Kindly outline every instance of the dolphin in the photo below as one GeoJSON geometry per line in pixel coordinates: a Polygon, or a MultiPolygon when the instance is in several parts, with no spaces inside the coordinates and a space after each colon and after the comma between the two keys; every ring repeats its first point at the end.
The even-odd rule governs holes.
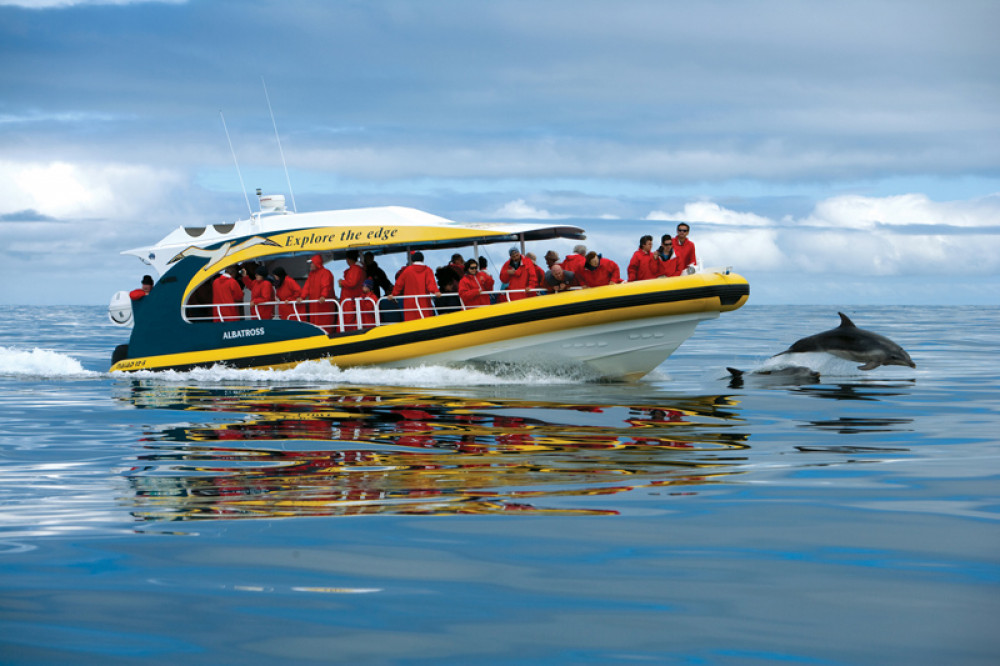
{"type": "Polygon", "coordinates": [[[895,365],[913,367],[917,367],[906,351],[893,341],[881,335],[859,328],[843,313],[839,313],[842,323],[836,328],[800,339],[794,343],[786,350],[774,356],[793,353],[824,352],[851,361],[863,363],[857,368],[866,371],[884,365],[895,365]]]}
{"type": "Polygon", "coordinates": [[[259,236],[254,236],[234,246],[230,240],[214,250],[207,250],[197,246],[191,245],[172,257],[167,263],[174,263],[188,256],[195,256],[204,257],[210,259],[205,268],[217,264],[226,257],[258,244],[280,247],[280,244],[272,240],[259,236]]]}

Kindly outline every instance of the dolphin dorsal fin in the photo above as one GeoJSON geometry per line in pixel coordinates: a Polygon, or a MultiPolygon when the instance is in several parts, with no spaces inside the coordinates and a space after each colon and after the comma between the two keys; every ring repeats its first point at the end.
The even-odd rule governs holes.
{"type": "Polygon", "coordinates": [[[840,326],[843,327],[857,327],[851,320],[848,316],[841,312],[838,312],[841,318],[841,322],[840,326]]]}

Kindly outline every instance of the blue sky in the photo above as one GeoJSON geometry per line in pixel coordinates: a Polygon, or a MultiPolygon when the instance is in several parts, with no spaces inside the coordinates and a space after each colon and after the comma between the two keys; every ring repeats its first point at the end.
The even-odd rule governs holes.
{"type": "Polygon", "coordinates": [[[566,219],[588,228],[590,246],[626,263],[640,234],[672,231],[678,220],[689,221],[702,263],[732,266],[751,280],[751,303],[1000,304],[1000,43],[1000,3],[985,1],[712,2],[547,0],[297,1],[82,2],[0,0],[0,303],[105,304],[115,290],[135,287],[145,267],[118,251],[157,240],[176,227],[235,220],[248,213],[219,114],[223,110],[247,188],[289,195],[261,81],[266,81],[299,210],[379,205],[409,205],[458,220],[566,219]]]}

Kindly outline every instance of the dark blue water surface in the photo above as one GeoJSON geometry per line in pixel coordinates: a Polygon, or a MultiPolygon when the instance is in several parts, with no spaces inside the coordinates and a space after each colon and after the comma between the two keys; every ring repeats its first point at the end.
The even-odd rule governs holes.
{"type": "Polygon", "coordinates": [[[653,375],[636,384],[593,384],[528,368],[488,373],[475,369],[351,370],[314,366],[283,373],[215,370],[123,378],[106,375],[110,352],[128,333],[110,326],[102,308],[0,308],[0,660],[4,663],[235,663],[328,662],[365,663],[994,664],[1000,660],[1000,485],[999,308],[842,308],[858,325],[890,337],[908,350],[918,366],[860,372],[854,364],[819,354],[797,359],[822,373],[818,384],[748,375],[742,386],[731,382],[725,367],[756,368],[797,339],[838,325],[837,308],[749,306],[708,323],[653,375]]]}

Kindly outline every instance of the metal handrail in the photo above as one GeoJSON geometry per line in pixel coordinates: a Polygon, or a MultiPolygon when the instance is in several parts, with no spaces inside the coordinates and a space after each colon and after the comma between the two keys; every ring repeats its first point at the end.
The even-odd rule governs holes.
{"type": "MultiPolygon", "coordinates": [[[[211,308],[211,316],[184,316],[188,322],[210,322],[222,317],[221,308],[233,307],[250,310],[249,315],[244,312],[229,321],[257,321],[262,319],[257,314],[258,309],[271,307],[275,309],[279,306],[290,306],[293,314],[285,320],[308,323],[311,315],[335,316],[336,322],[332,327],[315,325],[329,333],[331,329],[341,332],[383,326],[383,310],[393,310],[405,318],[405,312],[418,312],[422,314],[421,318],[443,314],[435,304],[428,311],[420,306],[419,299],[432,298],[430,294],[416,295],[384,296],[375,301],[372,310],[361,310],[363,297],[340,299],[325,299],[322,304],[331,306],[331,311],[322,313],[308,313],[301,307],[320,303],[318,299],[283,301],[275,300],[258,303],[247,301],[198,305],[190,303],[184,306],[185,313],[200,308],[211,308]],[[353,315],[353,324],[345,324],[345,315],[353,315]],[[365,316],[374,318],[374,325],[365,325],[365,316]],[[414,307],[396,307],[409,301],[413,301],[414,307]],[[383,304],[394,303],[391,308],[383,304]]],[[[482,295],[497,296],[496,303],[509,302],[511,293],[536,296],[548,294],[547,289],[541,288],[481,291],[482,295]]],[[[456,297],[462,311],[494,304],[469,306],[464,303],[455,291],[447,293],[456,297]]],[[[578,290],[583,287],[571,287],[570,290],[578,290]]],[[[280,319],[276,311],[273,319],[280,319]]]]}

